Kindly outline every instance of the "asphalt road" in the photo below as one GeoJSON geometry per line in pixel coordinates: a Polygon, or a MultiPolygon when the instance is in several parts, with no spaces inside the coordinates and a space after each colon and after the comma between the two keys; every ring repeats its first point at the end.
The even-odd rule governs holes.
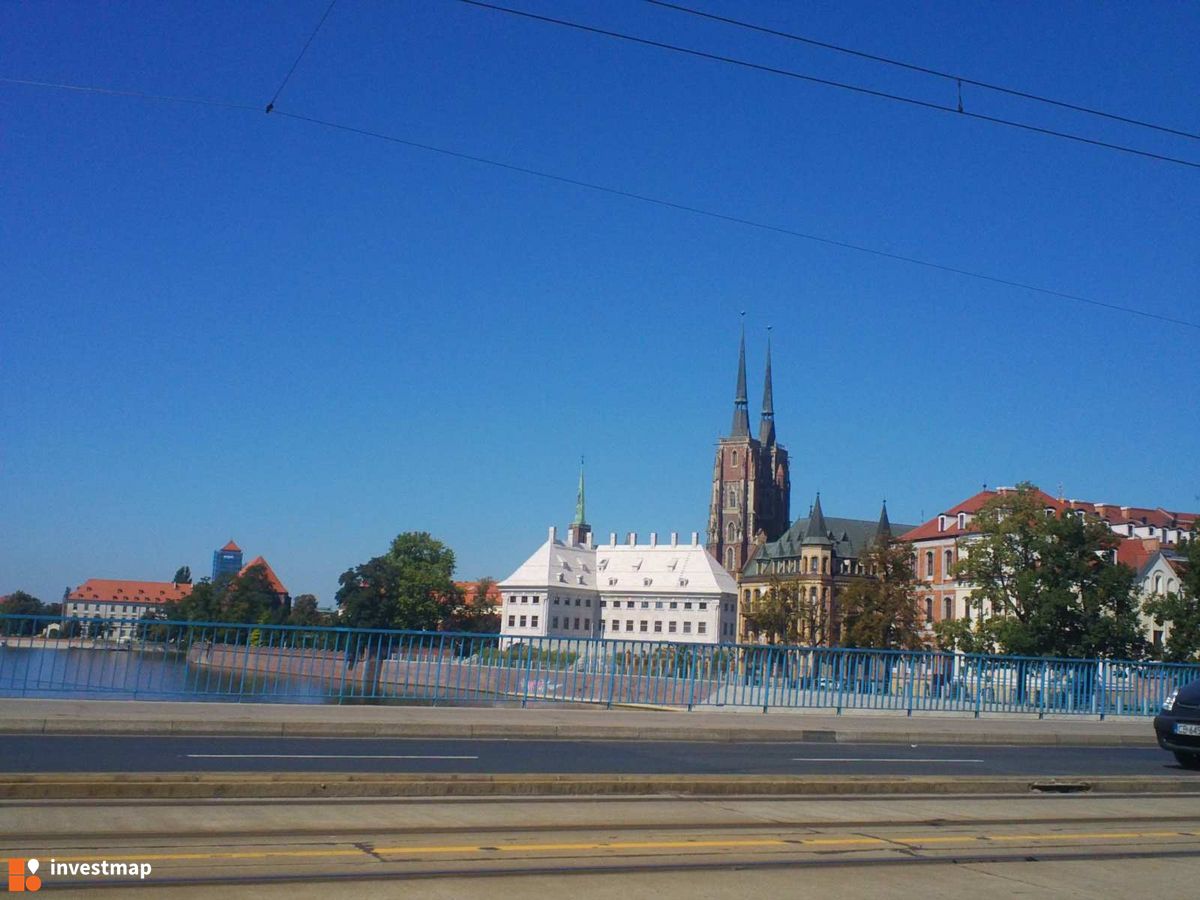
{"type": "Polygon", "coordinates": [[[526,774],[711,774],[1007,775],[1054,776],[1089,775],[1178,775],[1184,773],[1170,754],[1154,748],[1131,748],[923,745],[899,744],[655,742],[353,738],[316,738],[0,735],[0,770],[11,772],[362,772],[526,774]]]}

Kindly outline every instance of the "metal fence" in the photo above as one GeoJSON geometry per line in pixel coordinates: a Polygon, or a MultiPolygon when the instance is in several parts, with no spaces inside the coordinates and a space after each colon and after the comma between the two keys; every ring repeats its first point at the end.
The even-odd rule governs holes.
{"type": "Polygon", "coordinates": [[[572,703],[704,707],[803,708],[1029,714],[1154,715],[1170,690],[1200,677],[1200,666],[1146,662],[991,656],[931,652],[561,638],[514,638],[495,635],[94,618],[82,621],[30,616],[0,616],[0,696],[325,703],[382,702],[484,704],[572,703]]]}

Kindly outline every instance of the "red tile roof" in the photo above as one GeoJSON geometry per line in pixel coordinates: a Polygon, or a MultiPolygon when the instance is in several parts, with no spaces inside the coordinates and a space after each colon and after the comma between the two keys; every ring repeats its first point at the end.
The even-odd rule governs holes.
{"type": "Polygon", "coordinates": [[[1127,538],[1122,540],[1117,548],[1117,561],[1130,567],[1136,572],[1140,572],[1142,568],[1161,548],[1160,542],[1156,539],[1127,538]]]}
{"type": "MultiPolygon", "coordinates": [[[[473,605],[474,603],[478,581],[456,581],[455,584],[461,591],[467,605],[473,605]]],[[[499,605],[501,601],[501,595],[497,584],[493,582],[489,588],[486,596],[489,603],[499,605]]]]}
{"type": "Polygon", "coordinates": [[[192,584],[177,584],[170,582],[140,581],[113,579],[93,579],[88,580],[69,594],[67,600],[72,601],[142,603],[158,604],[180,600],[189,595],[192,589],[192,584]]]}
{"type": "Polygon", "coordinates": [[[228,543],[221,548],[221,551],[242,552],[240,547],[231,539],[228,543]]]}
{"type": "MultiPolygon", "coordinates": [[[[1113,504],[1074,500],[1059,500],[1035,487],[1036,495],[1040,498],[1045,508],[1059,510],[1082,510],[1096,515],[1114,525],[1131,523],[1137,525],[1147,524],[1162,528],[1179,527],[1185,529],[1194,528],[1198,517],[1196,513],[1172,512],[1161,508],[1155,509],[1117,506],[1113,504]]],[[[983,490],[901,536],[901,540],[912,542],[942,537],[955,537],[974,531],[969,521],[963,529],[958,528],[957,515],[962,512],[972,515],[978,512],[990,499],[1012,489],[1003,488],[996,490],[983,490]],[[946,526],[944,530],[938,530],[939,516],[946,516],[946,526]]]]}
{"type": "Polygon", "coordinates": [[[260,566],[264,569],[267,580],[273,591],[278,594],[288,594],[287,590],[271,567],[261,555],[246,564],[239,572],[237,576],[242,577],[252,568],[260,566]]]}

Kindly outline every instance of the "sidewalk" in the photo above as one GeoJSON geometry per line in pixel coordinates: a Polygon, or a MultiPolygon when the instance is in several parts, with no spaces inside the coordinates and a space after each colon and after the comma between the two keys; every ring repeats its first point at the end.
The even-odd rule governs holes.
{"type": "Polygon", "coordinates": [[[1037,718],[997,714],[981,718],[951,714],[856,713],[838,716],[824,711],[711,710],[687,712],[652,710],[544,707],[510,708],[302,705],[280,704],[0,698],[0,733],[276,736],[686,741],[754,742],[759,741],[810,741],[852,743],[973,744],[1105,746],[1157,746],[1149,719],[1037,718]]]}

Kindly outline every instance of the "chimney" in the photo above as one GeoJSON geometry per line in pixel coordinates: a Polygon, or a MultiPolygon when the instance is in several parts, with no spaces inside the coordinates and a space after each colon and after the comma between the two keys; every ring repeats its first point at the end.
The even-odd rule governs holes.
{"type": "Polygon", "coordinates": [[[550,526],[548,530],[548,536],[551,543],[555,542],[557,539],[557,531],[556,526],[550,526]]]}
{"type": "Polygon", "coordinates": [[[699,533],[694,531],[691,534],[691,543],[694,547],[699,544],[699,533]]]}
{"type": "Polygon", "coordinates": [[[658,537],[656,532],[650,532],[650,546],[654,547],[657,546],[658,537]]]}
{"type": "Polygon", "coordinates": [[[637,542],[637,536],[636,532],[629,532],[627,537],[628,545],[631,546],[635,546],[637,542]]]}
{"type": "Polygon", "coordinates": [[[610,546],[616,546],[617,542],[617,532],[610,532],[610,546]]]}
{"type": "Polygon", "coordinates": [[[677,546],[678,542],[678,533],[674,531],[670,533],[670,545],[673,547],[677,546]]]}

